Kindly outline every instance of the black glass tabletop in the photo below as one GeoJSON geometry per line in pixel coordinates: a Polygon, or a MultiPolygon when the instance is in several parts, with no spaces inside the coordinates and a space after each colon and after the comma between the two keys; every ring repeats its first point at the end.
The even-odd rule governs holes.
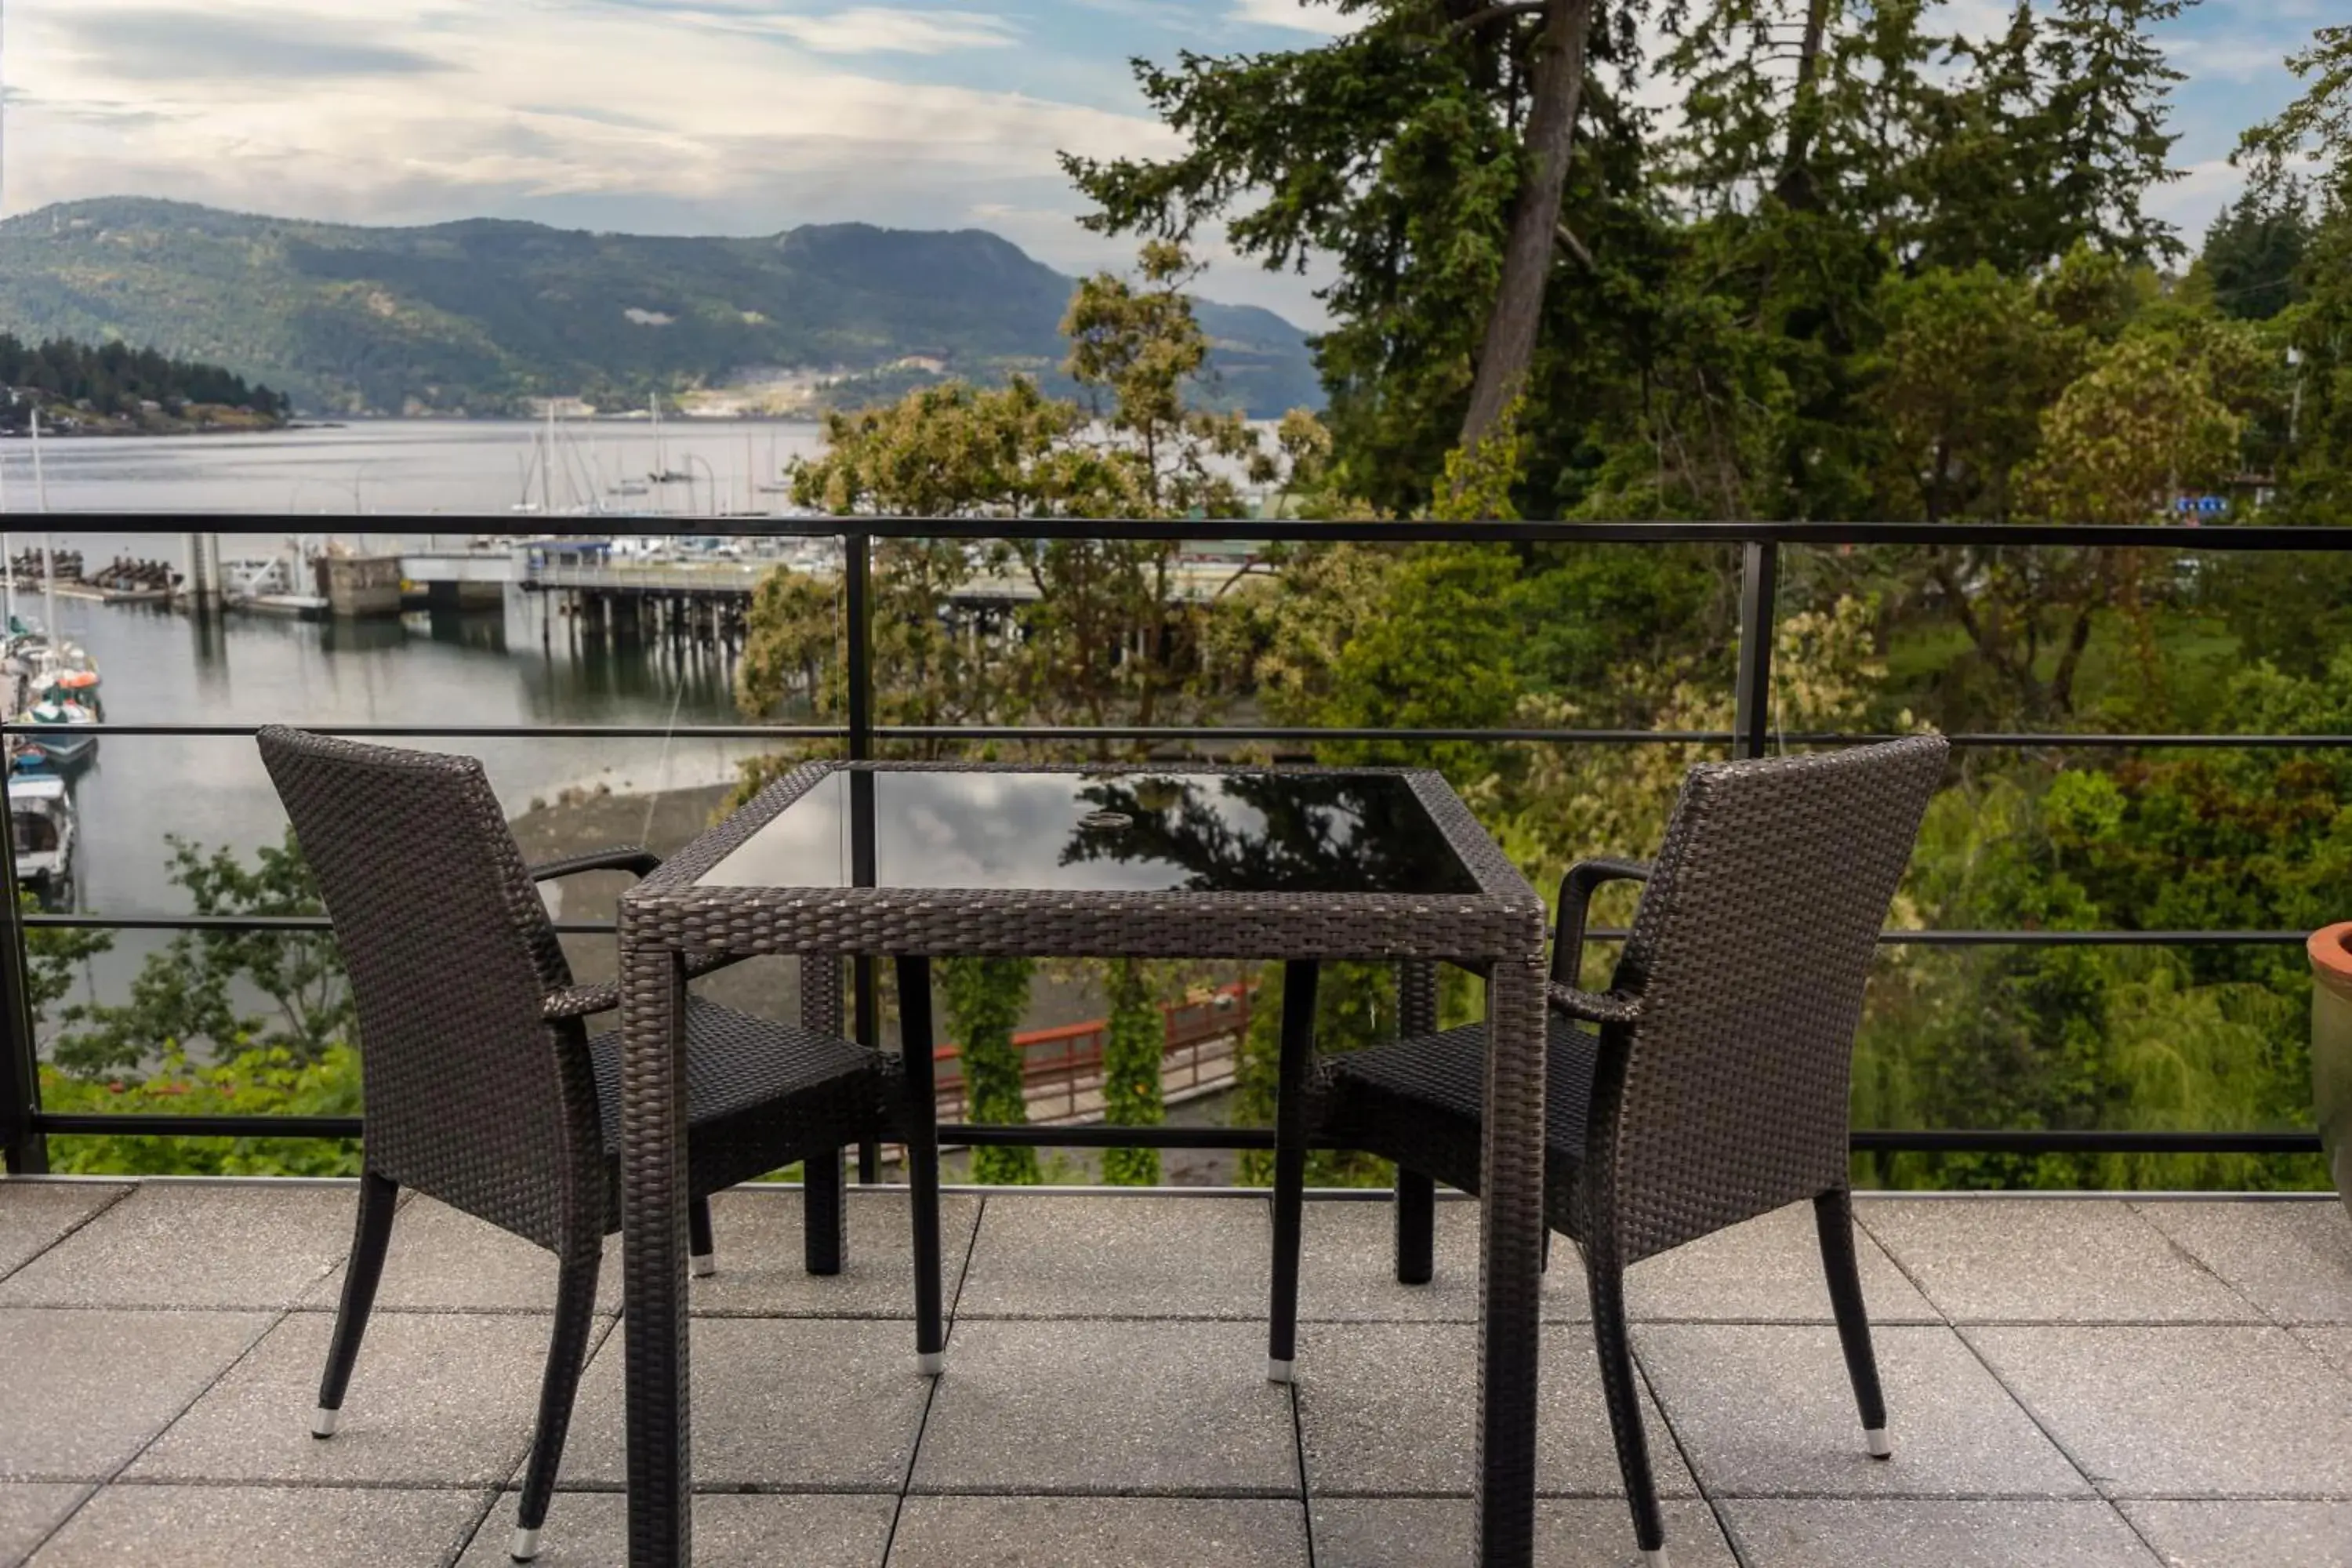
{"type": "Polygon", "coordinates": [[[1002,771],[843,770],[832,772],[698,879],[701,886],[936,888],[1087,891],[1228,891],[1349,893],[1476,893],[1479,888],[1402,776],[1378,773],[1096,773],[1002,771]]]}

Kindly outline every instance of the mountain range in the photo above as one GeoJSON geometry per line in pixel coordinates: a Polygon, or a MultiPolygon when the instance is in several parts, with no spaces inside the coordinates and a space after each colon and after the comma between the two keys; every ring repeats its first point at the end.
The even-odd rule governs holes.
{"type": "MultiPolygon", "coordinates": [[[[309,415],[512,414],[541,397],[579,397],[605,409],[638,405],[657,391],[715,405],[776,410],[877,400],[941,375],[993,383],[1021,370],[1064,392],[1058,325],[1075,281],[987,231],[906,231],[854,224],[797,226],[769,237],[663,237],[562,230],[530,223],[480,219],[415,227],[375,227],[274,218],[142,197],[63,203],[0,222],[0,330],[27,339],[116,340],[221,366],[289,393],[309,415]]],[[[1300,329],[1264,309],[1195,301],[1213,346],[1202,401],[1264,417],[1323,400],[1300,329]]]]}

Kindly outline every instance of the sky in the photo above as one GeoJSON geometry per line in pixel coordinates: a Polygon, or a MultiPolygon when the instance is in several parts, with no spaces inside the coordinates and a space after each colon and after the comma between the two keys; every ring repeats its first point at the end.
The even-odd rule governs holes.
{"type": "MultiPolygon", "coordinates": [[[[415,10],[372,0],[0,0],[5,124],[0,209],[12,216],[58,201],[120,195],[166,196],[280,216],[399,225],[488,215],[595,229],[677,234],[770,234],[806,222],[860,220],[903,227],[992,229],[1068,272],[1123,264],[1132,242],[1090,235],[1074,220],[1085,205],[1058,170],[1055,153],[1162,155],[1178,145],[1135,90],[1129,58],[1302,47],[1346,25],[1322,0],[423,0],[415,10]]],[[[2188,173],[2151,204],[2194,241],[2238,184],[2226,159],[2241,127],[2276,112],[2297,90],[2282,58],[2308,40],[2329,0],[2202,0],[2162,35],[2174,63],[2189,76],[2175,93],[2176,160],[2188,173]]],[[[1267,306],[1310,328],[1323,323],[1315,275],[1267,274],[1204,236],[1204,296],[1267,306]]],[[[1950,0],[1955,20],[1974,19],[2002,0],[1950,0]]]]}

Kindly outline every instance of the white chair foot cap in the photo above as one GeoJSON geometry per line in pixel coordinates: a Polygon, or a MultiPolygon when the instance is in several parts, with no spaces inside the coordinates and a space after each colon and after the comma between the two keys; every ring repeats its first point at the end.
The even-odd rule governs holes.
{"type": "Polygon", "coordinates": [[[1884,1427],[1865,1428],[1865,1439],[1868,1454],[1874,1458],[1885,1459],[1892,1458],[1893,1450],[1887,1429],[1884,1427]]]}
{"type": "Polygon", "coordinates": [[[320,1406],[314,1410],[311,1429],[314,1437],[326,1438],[334,1435],[338,1427],[340,1410],[320,1406]]]}
{"type": "Polygon", "coordinates": [[[1267,1378],[1269,1382],[1286,1384],[1294,1381],[1294,1363],[1292,1360],[1269,1357],[1267,1363],[1267,1378]]]}
{"type": "Polygon", "coordinates": [[[711,1254],[690,1255],[690,1274],[696,1278],[706,1278],[713,1276],[716,1272],[715,1255],[711,1254]]]}
{"type": "Polygon", "coordinates": [[[541,1527],[527,1528],[518,1527],[515,1531],[509,1546],[509,1556],[515,1562],[528,1562],[535,1558],[540,1549],[541,1527]]]}
{"type": "Polygon", "coordinates": [[[1669,1561],[1666,1549],[1662,1546],[1655,1549],[1642,1551],[1640,1554],[1643,1568],[1669,1568],[1669,1561]]]}
{"type": "Polygon", "coordinates": [[[919,1373],[923,1376],[937,1377],[943,1374],[945,1366],[945,1352],[918,1352],[919,1373]]]}

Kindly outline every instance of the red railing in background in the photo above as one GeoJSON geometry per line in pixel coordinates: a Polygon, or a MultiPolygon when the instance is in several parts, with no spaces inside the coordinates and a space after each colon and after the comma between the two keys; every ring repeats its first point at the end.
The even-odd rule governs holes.
{"type": "MultiPolygon", "coordinates": [[[[1238,980],[1160,1006],[1166,1021],[1162,1064],[1163,1095],[1172,1103],[1230,1086],[1250,1016],[1250,985],[1238,980]]],[[[1013,1043],[1022,1052],[1024,1091],[1031,1123],[1098,1121],[1102,1108],[1102,1058],[1108,1020],[1098,1019],[1015,1034],[1013,1043]]],[[[938,1113],[941,1121],[967,1121],[961,1047],[947,1043],[934,1050],[938,1113]]]]}

